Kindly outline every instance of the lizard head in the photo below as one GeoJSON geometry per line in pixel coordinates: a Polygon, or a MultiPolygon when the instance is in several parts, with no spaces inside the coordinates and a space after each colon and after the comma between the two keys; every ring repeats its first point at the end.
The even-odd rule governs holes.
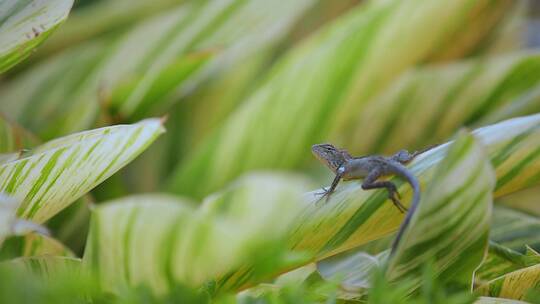
{"type": "Polygon", "coordinates": [[[334,146],[330,144],[316,144],[312,146],[312,152],[319,161],[324,164],[335,173],[336,173],[339,167],[347,160],[352,159],[352,158],[346,150],[339,149],[334,146]]]}

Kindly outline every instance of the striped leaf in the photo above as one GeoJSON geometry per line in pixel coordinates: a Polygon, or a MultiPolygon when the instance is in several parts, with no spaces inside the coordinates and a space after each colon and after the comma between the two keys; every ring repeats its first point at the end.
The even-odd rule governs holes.
{"type": "Polygon", "coordinates": [[[19,257],[55,256],[64,257],[75,257],[75,254],[71,250],[55,239],[50,237],[34,233],[30,233],[21,237],[13,237],[6,240],[2,246],[0,253],[1,259],[11,259],[19,257]]]}
{"type": "Polygon", "coordinates": [[[524,252],[526,244],[536,250],[540,250],[540,218],[522,212],[499,206],[494,210],[494,217],[491,229],[490,238],[496,242],[506,247],[522,252],[524,252]]]}
{"type": "Polygon", "coordinates": [[[0,112],[0,163],[10,160],[18,158],[21,150],[25,148],[29,148],[37,143],[35,137],[21,127],[8,120],[0,112]]]}
{"type": "MultiPolygon", "coordinates": [[[[262,168],[289,168],[299,166],[309,156],[309,148],[312,144],[330,138],[338,140],[358,123],[356,113],[367,106],[366,101],[383,89],[401,72],[423,60],[447,41],[455,41],[450,33],[459,32],[463,24],[454,21],[468,19],[474,12],[509,7],[510,3],[500,1],[492,3],[465,0],[445,2],[435,1],[372,1],[361,7],[353,10],[335,22],[323,28],[281,58],[259,89],[250,95],[235,112],[206,139],[203,145],[175,169],[167,189],[199,198],[217,189],[246,171],[262,168]],[[196,183],[203,179],[206,183],[196,183]],[[415,17],[411,23],[410,15],[415,17]]],[[[351,140],[361,141],[362,135],[351,140]]]]}
{"type": "Polygon", "coordinates": [[[65,26],[61,27],[39,50],[35,57],[42,58],[58,51],[62,49],[70,47],[77,43],[101,36],[111,32],[120,31],[131,26],[135,23],[161,11],[171,8],[179,4],[179,0],[155,0],[151,2],[144,0],[118,0],[114,1],[93,2],[90,6],[83,6],[79,7],[72,13],[67,21],[65,26]]]}
{"type": "Polygon", "coordinates": [[[73,3],[73,0],[27,0],[23,1],[11,0],[3,0],[0,4],[0,42],[0,73],[5,71],[25,58],[30,55],[32,50],[44,41],[51,33],[56,28],[66,19],[73,3]]]}
{"type": "Polygon", "coordinates": [[[375,256],[362,252],[355,252],[349,255],[339,255],[317,262],[317,270],[323,279],[329,281],[335,281],[339,282],[340,290],[338,297],[341,299],[347,299],[356,300],[360,299],[367,294],[369,289],[372,285],[372,278],[374,270],[383,266],[387,262],[389,251],[387,250],[375,256]]]}
{"type": "Polygon", "coordinates": [[[529,254],[523,254],[510,249],[493,242],[490,242],[488,254],[481,266],[475,273],[475,285],[480,285],[485,284],[489,281],[514,271],[531,266],[535,265],[540,263],[540,256],[530,253],[534,252],[529,249],[529,254]]]}
{"type": "Polygon", "coordinates": [[[529,304],[526,302],[508,299],[499,298],[491,297],[481,297],[476,301],[475,300],[474,304],[529,304]]]}
{"type": "Polygon", "coordinates": [[[16,212],[20,217],[42,223],[57,213],[124,166],[139,154],[163,132],[162,122],[158,119],[148,119],[132,125],[121,125],[88,131],[74,134],[53,140],[37,147],[24,158],[9,162],[0,165],[0,190],[9,194],[22,203],[16,212]]]}
{"type": "Polygon", "coordinates": [[[194,209],[179,199],[172,197],[151,195],[130,197],[101,205],[93,210],[90,232],[83,262],[91,269],[95,269],[103,286],[108,289],[116,290],[123,285],[135,286],[145,283],[158,293],[163,293],[176,284],[184,284],[198,286],[214,278],[223,277],[232,269],[236,269],[248,261],[263,261],[260,268],[251,270],[250,275],[262,275],[274,270],[272,260],[281,261],[281,251],[276,251],[281,245],[283,235],[296,212],[296,202],[306,188],[305,181],[290,177],[266,175],[254,175],[245,178],[224,192],[208,198],[199,209],[194,209]]]}
{"type": "MultiPolygon", "coordinates": [[[[256,226],[248,231],[255,240],[258,235],[256,231],[263,230],[266,236],[283,234],[286,239],[283,243],[293,252],[315,254],[316,261],[382,237],[396,231],[403,216],[387,199],[385,191],[363,191],[358,181],[343,182],[327,203],[316,204],[317,197],[312,193],[307,193],[304,200],[285,199],[279,200],[274,193],[281,193],[266,179],[257,183],[253,177],[247,177],[244,182],[253,181],[258,186],[252,191],[238,191],[233,195],[226,192],[209,197],[199,210],[189,212],[179,206],[149,209],[150,202],[141,205],[144,211],[135,211],[134,222],[129,224],[130,205],[114,204],[110,207],[97,208],[94,214],[85,260],[99,270],[105,285],[116,282],[140,283],[150,277],[155,289],[163,291],[171,277],[164,276],[163,271],[173,273],[175,280],[195,285],[212,280],[209,284],[214,292],[245,288],[258,282],[258,278],[251,270],[257,266],[248,262],[225,263],[234,256],[230,251],[244,252],[245,247],[235,245],[231,240],[244,238],[245,228],[222,229],[231,233],[226,242],[228,249],[217,249],[224,242],[218,241],[210,247],[210,242],[202,244],[202,240],[213,240],[212,228],[208,228],[209,237],[194,237],[199,245],[184,244],[185,255],[164,259],[154,250],[147,258],[128,258],[128,264],[117,262],[124,260],[125,248],[124,243],[127,236],[131,254],[142,255],[153,248],[163,248],[163,241],[155,236],[165,237],[173,224],[200,227],[186,220],[177,218],[176,213],[200,214],[210,226],[215,225],[214,218],[230,214],[234,219],[232,227],[256,226]],[[295,216],[291,226],[283,225],[282,215],[295,216]],[[217,260],[211,253],[222,252],[220,267],[208,262],[217,260]],[[175,260],[173,266],[162,265],[163,261],[175,260]],[[128,225],[134,225],[132,234],[125,232],[128,225]],[[157,230],[150,233],[142,230],[152,229],[155,220],[157,230]],[[276,220],[267,213],[279,214],[281,220],[276,220]],[[250,201],[248,209],[232,207],[241,206],[250,201]],[[244,222],[240,214],[250,214],[244,222]],[[128,236],[133,234],[138,236],[138,240],[128,236]],[[185,211],[171,211],[178,207],[185,211]],[[141,239],[144,234],[152,239],[141,239]],[[197,274],[193,273],[195,269],[201,269],[197,274]],[[241,210],[253,210],[245,213],[241,210]]],[[[507,121],[474,131],[474,135],[485,147],[496,170],[498,184],[495,197],[524,188],[539,180],[535,176],[540,167],[540,161],[534,152],[540,145],[540,114],[507,121]]],[[[449,145],[445,144],[420,156],[408,167],[424,185],[435,176],[444,176],[434,171],[448,153],[449,145]]],[[[478,174],[485,174],[485,165],[479,152],[474,152],[456,163],[465,176],[471,175],[473,184],[488,187],[491,179],[479,179],[471,169],[484,164],[478,174]],[[466,160],[476,160],[476,166],[464,167],[466,160]]],[[[393,177],[406,205],[409,201],[411,193],[407,185],[393,177]]],[[[482,252],[481,233],[487,226],[478,227],[480,235],[472,234],[465,245],[477,245],[482,252]]],[[[452,175],[453,179],[443,179],[452,190],[468,180],[457,175],[452,175]]],[[[480,261],[481,255],[474,255],[470,250],[470,259],[464,258],[469,264],[464,266],[467,271],[480,261]]],[[[288,185],[289,189],[304,188],[287,180],[282,180],[278,185],[288,185]]],[[[443,267],[443,277],[448,278],[456,269],[443,267]]],[[[274,276],[291,268],[283,266],[273,268],[274,276]]],[[[488,214],[478,218],[479,213],[471,212],[477,220],[486,220],[488,214]]],[[[472,190],[463,192],[464,198],[472,195],[472,190]]],[[[484,200],[480,200],[478,207],[487,205],[484,200]]],[[[184,216],[196,222],[197,216],[184,216]]],[[[456,244],[456,250],[469,250],[456,244]]],[[[179,237],[176,241],[192,239],[187,237],[179,237]]],[[[467,136],[465,142],[472,142],[471,138],[467,136]]],[[[474,145],[466,145],[467,149],[473,149],[474,145]]],[[[409,251],[402,250],[401,257],[409,251]]],[[[175,235],[188,232],[177,231],[175,235]]],[[[403,274],[397,271],[395,277],[403,274]]]]}
{"type": "Polygon", "coordinates": [[[0,247],[6,238],[10,236],[17,235],[23,235],[31,232],[36,231],[42,234],[47,234],[48,232],[46,228],[25,220],[17,218],[16,211],[20,204],[17,200],[13,198],[2,193],[0,193],[0,247]]]}
{"type": "Polygon", "coordinates": [[[492,205],[492,192],[495,185],[494,173],[490,163],[472,135],[461,133],[451,146],[443,161],[437,167],[420,201],[418,208],[411,218],[409,227],[405,231],[388,263],[387,275],[390,281],[397,282],[406,278],[420,286],[423,266],[431,261],[443,280],[447,282],[451,281],[471,286],[473,273],[483,259],[487,247],[492,205]]]}
{"type": "Polygon", "coordinates": [[[488,282],[480,286],[477,290],[479,294],[487,296],[497,297],[520,300],[526,300],[527,294],[532,289],[537,288],[540,284],[540,264],[535,264],[535,265],[520,269],[509,273],[488,282]]]}
{"type": "Polygon", "coordinates": [[[540,194],[540,186],[534,186],[504,197],[496,201],[499,205],[506,206],[512,209],[521,211],[530,215],[533,215],[540,218],[540,206],[537,202],[537,199],[540,194]]]}
{"type": "Polygon", "coordinates": [[[419,147],[428,143],[438,142],[446,138],[462,125],[493,123],[511,117],[539,112],[538,102],[540,95],[540,53],[530,51],[488,58],[482,58],[441,65],[429,66],[411,70],[398,79],[390,88],[374,98],[359,113],[351,133],[354,138],[362,138],[353,148],[358,151],[382,151],[387,152],[404,147],[412,146],[419,147]]]}
{"type": "Polygon", "coordinates": [[[458,138],[451,146],[443,161],[438,164],[433,177],[424,190],[419,204],[393,255],[388,258],[388,251],[374,257],[361,252],[349,257],[345,257],[335,261],[326,261],[319,265],[319,271],[325,277],[332,277],[324,271],[325,264],[330,267],[330,272],[334,277],[340,273],[346,277],[341,287],[359,297],[370,285],[371,271],[383,263],[388,263],[386,273],[390,282],[407,281],[408,286],[415,289],[419,287],[426,264],[431,263],[443,282],[454,280],[470,287],[473,273],[482,260],[486,247],[491,215],[491,193],[495,183],[492,169],[483,152],[471,135],[462,132],[458,138]]]}
{"type": "Polygon", "coordinates": [[[96,121],[101,110],[108,121],[116,119],[132,120],[147,116],[149,112],[161,112],[172,103],[210,78],[218,75],[224,68],[240,65],[245,57],[275,45],[286,35],[295,22],[315,1],[311,0],[288,1],[277,4],[262,0],[228,0],[224,1],[198,1],[179,5],[140,23],[116,39],[104,39],[83,44],[54,58],[54,64],[47,62],[30,70],[8,84],[0,96],[5,103],[0,104],[0,110],[10,114],[18,121],[46,139],[91,127],[96,121]],[[38,108],[48,114],[38,119],[29,114],[38,108]],[[42,70],[42,76],[38,79],[31,75],[42,70]],[[72,73],[72,77],[65,77],[65,72],[72,73]],[[35,81],[30,86],[28,78],[35,81]]]}

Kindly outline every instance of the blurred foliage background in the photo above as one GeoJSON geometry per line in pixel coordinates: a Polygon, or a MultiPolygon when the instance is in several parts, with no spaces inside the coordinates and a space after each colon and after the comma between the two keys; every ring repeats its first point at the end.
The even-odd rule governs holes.
{"type": "MultiPolygon", "coordinates": [[[[46,225],[53,237],[32,233],[6,233],[1,249],[0,302],[43,303],[73,302],[90,303],[340,303],[345,302],[412,303],[540,303],[540,208],[538,204],[540,173],[540,105],[540,6],[537,1],[485,0],[429,1],[296,0],[292,1],[246,0],[132,0],[24,1],[4,0],[0,7],[0,109],[0,190],[18,200],[16,217],[46,225]],[[402,218],[381,192],[365,193],[356,182],[345,183],[325,206],[314,205],[311,190],[328,185],[333,176],[311,156],[310,145],[330,141],[356,155],[390,154],[400,149],[417,150],[456,139],[414,162],[410,169],[422,180],[424,209],[420,210],[397,255],[389,258],[387,250],[402,218]]],[[[394,178],[407,204],[411,194],[406,185],[394,178]]],[[[6,211],[8,221],[16,221],[12,211],[6,211]]]]}

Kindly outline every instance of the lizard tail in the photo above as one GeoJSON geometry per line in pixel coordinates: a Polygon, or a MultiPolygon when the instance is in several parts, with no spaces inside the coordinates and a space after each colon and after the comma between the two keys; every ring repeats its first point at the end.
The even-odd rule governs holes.
{"type": "Polygon", "coordinates": [[[420,200],[420,185],[418,180],[407,168],[397,162],[394,169],[398,175],[406,180],[410,184],[413,189],[413,200],[411,205],[404,219],[399,228],[397,235],[392,244],[390,255],[391,256],[394,254],[401,239],[405,230],[407,229],[410,223],[412,216],[414,215],[420,200]]]}

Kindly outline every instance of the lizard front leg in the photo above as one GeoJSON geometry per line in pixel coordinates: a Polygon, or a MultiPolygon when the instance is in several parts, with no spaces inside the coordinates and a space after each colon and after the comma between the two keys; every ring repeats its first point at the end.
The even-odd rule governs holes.
{"type": "Polygon", "coordinates": [[[399,194],[395,185],[395,184],[389,181],[375,181],[382,175],[380,169],[373,169],[365,178],[362,184],[362,189],[367,190],[373,189],[386,188],[388,192],[388,198],[392,201],[399,211],[403,213],[407,211],[406,207],[402,205],[398,198],[399,194]]]}
{"type": "Polygon", "coordinates": [[[331,194],[334,192],[342,177],[342,173],[339,172],[341,171],[338,171],[329,189],[325,189],[323,188],[324,191],[322,193],[318,193],[323,195],[321,197],[317,202],[321,200],[326,197],[326,200],[328,200],[331,194]]]}

